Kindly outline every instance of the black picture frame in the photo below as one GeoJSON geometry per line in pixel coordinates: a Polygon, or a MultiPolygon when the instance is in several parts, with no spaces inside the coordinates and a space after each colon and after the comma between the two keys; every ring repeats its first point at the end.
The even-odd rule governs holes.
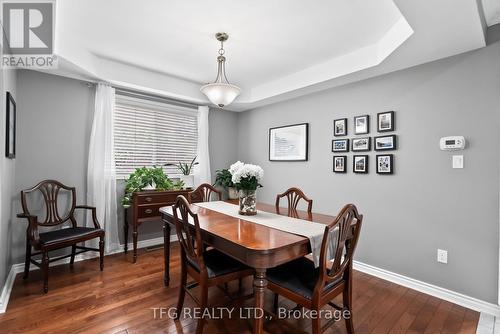
{"type": "Polygon", "coordinates": [[[384,154],[380,155],[376,155],[376,170],[377,174],[384,175],[389,175],[393,174],[394,170],[394,155],[392,154],[384,154]]]}
{"type": "Polygon", "coordinates": [[[347,171],[347,156],[345,155],[334,155],[333,158],[333,172],[336,173],[346,173],[347,171]],[[340,165],[337,164],[337,161],[342,161],[342,164],[340,165]]]}
{"type": "Polygon", "coordinates": [[[389,111],[385,112],[382,112],[377,114],[377,132],[381,133],[386,132],[390,132],[395,130],[395,112],[393,111],[389,111]],[[387,120],[389,120],[389,123],[387,123],[387,120]]]}
{"type": "Polygon", "coordinates": [[[368,134],[370,131],[370,116],[368,115],[360,115],[362,116],[358,116],[354,117],[354,133],[355,135],[368,134]],[[359,124],[357,123],[363,120],[364,120],[364,125],[359,124]]]}
{"type": "Polygon", "coordinates": [[[340,119],[335,119],[333,122],[333,128],[334,133],[333,133],[335,137],[347,136],[348,132],[347,127],[347,118],[342,118],[340,119]],[[342,128],[338,128],[337,126],[337,122],[341,127],[342,128]],[[343,132],[342,130],[343,128],[343,132]]]}
{"type": "Polygon", "coordinates": [[[371,137],[363,137],[361,138],[353,138],[351,141],[351,151],[353,152],[357,152],[370,151],[371,149],[371,137]],[[357,143],[361,142],[362,141],[366,141],[366,145],[360,148],[359,147],[357,143]]]}
{"type": "Polygon", "coordinates": [[[367,174],[368,172],[368,168],[369,156],[367,155],[354,155],[353,158],[353,171],[354,173],[363,174],[367,174]],[[358,162],[363,161],[361,164],[358,162]]]}
{"type": "Polygon", "coordinates": [[[308,161],[308,154],[309,150],[308,148],[309,128],[309,123],[299,123],[297,124],[287,125],[283,126],[275,127],[269,129],[269,161],[287,162],[308,161]],[[294,144],[305,146],[301,151],[303,151],[301,155],[297,156],[283,157],[277,158],[275,153],[274,157],[271,152],[276,152],[276,147],[273,148],[272,143],[273,145],[272,137],[274,132],[285,131],[292,128],[300,128],[303,132],[303,136],[298,139],[302,142],[294,144]]]}
{"type": "Polygon", "coordinates": [[[332,140],[332,152],[349,152],[349,139],[335,139],[337,140],[332,140]],[[336,148],[336,143],[339,142],[344,142],[343,148],[336,148]]]}
{"type": "Polygon", "coordinates": [[[16,103],[12,95],[8,91],[6,94],[6,126],[5,157],[11,159],[15,159],[16,149],[16,103]]]}
{"type": "Polygon", "coordinates": [[[395,135],[387,135],[383,136],[378,136],[374,138],[374,150],[377,151],[383,151],[396,150],[397,148],[397,136],[395,135]],[[389,145],[383,142],[390,138],[391,144],[392,145],[389,145]]]}

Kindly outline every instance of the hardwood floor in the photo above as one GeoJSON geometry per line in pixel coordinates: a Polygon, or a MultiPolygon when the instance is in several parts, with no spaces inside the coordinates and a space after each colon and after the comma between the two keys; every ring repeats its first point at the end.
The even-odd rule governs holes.
{"type": "MultiPolygon", "coordinates": [[[[159,250],[148,252],[140,251],[138,262],[133,265],[131,251],[128,255],[118,254],[105,257],[105,272],[99,272],[98,258],[75,263],[73,271],[66,265],[50,268],[49,292],[46,296],[41,293],[42,282],[40,270],[31,272],[28,280],[23,282],[21,273],[17,276],[6,314],[0,315],[0,333],[194,333],[197,321],[187,318],[175,322],[166,315],[154,317],[155,308],[174,308],[177,299],[179,276],[179,246],[175,245],[172,254],[171,285],[168,289],[163,286],[163,251],[159,250]]],[[[478,313],[453,304],[377,278],[360,272],[354,272],[353,315],[356,333],[475,333],[479,317],[478,313]]],[[[228,297],[219,289],[211,288],[208,302],[221,307],[237,306],[231,319],[209,320],[203,333],[251,333],[251,320],[233,316],[253,304],[250,299],[242,303],[231,303],[228,297]]],[[[271,333],[299,333],[310,332],[310,319],[295,319],[281,320],[273,319],[265,321],[265,331],[271,333]]],[[[346,333],[344,323],[341,319],[325,333],[346,333]]],[[[245,292],[252,292],[252,279],[245,279],[244,286],[245,292]]],[[[186,295],[185,307],[194,307],[193,301],[186,295]]],[[[291,303],[280,298],[280,306],[293,307],[291,303]]],[[[270,310],[272,295],[267,293],[266,306],[270,310]]],[[[230,284],[230,291],[237,293],[237,282],[230,284]]]]}

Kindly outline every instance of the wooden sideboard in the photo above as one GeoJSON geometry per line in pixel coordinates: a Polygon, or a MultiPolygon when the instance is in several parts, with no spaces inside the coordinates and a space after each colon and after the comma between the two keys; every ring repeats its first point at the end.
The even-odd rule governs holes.
{"type": "Polygon", "coordinates": [[[188,189],[186,190],[164,191],[147,191],[137,192],[133,194],[131,205],[129,208],[125,209],[125,220],[124,225],[125,243],[124,250],[126,254],[128,250],[128,236],[129,224],[132,224],[133,248],[133,262],[136,263],[137,259],[137,251],[138,227],[145,222],[155,222],[162,223],[161,214],[158,210],[162,207],[174,204],[175,200],[179,194],[187,197],[188,192],[192,191],[192,189],[188,189]]]}

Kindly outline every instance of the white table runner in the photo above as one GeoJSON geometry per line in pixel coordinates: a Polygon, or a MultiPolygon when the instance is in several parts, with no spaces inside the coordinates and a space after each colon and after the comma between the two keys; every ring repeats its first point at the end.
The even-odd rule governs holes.
{"type": "MultiPolygon", "coordinates": [[[[222,201],[213,201],[209,202],[195,203],[194,205],[224,214],[230,216],[286,232],[291,233],[309,238],[311,246],[312,254],[315,266],[318,267],[325,225],[323,224],[276,214],[263,211],[257,211],[257,215],[251,216],[240,215],[238,212],[239,208],[238,205],[233,204],[222,201]]],[[[329,254],[333,255],[336,243],[336,233],[331,233],[330,237],[329,254]]]]}

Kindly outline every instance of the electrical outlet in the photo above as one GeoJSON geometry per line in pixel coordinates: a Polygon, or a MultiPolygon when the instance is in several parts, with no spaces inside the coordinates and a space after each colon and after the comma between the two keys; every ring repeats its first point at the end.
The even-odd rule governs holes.
{"type": "Polygon", "coordinates": [[[459,169],[464,168],[464,159],[463,155],[453,155],[452,160],[452,168],[457,169],[457,168],[459,169]]]}
{"type": "Polygon", "coordinates": [[[447,255],[448,255],[446,250],[438,249],[437,252],[437,262],[438,262],[442,263],[447,264],[447,255]]]}

